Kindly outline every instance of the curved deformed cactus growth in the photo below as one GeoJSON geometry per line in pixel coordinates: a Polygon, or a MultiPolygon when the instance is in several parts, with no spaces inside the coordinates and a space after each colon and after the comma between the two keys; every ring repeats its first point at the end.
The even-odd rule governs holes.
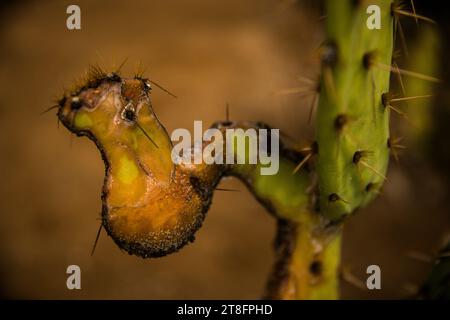
{"type": "Polygon", "coordinates": [[[98,74],[84,86],[62,99],[58,115],[62,123],[71,131],[78,135],[85,135],[94,141],[101,152],[106,168],[102,197],[103,204],[102,213],[103,226],[118,245],[129,253],[145,257],[153,257],[162,256],[177,250],[193,239],[193,234],[200,226],[211,201],[212,192],[220,176],[220,168],[207,167],[211,172],[199,174],[196,169],[173,165],[170,152],[172,144],[166,131],[160,123],[153,112],[148,94],[150,83],[142,79],[122,79],[116,74],[98,74]]]}
{"type": "MultiPolygon", "coordinates": [[[[268,288],[267,296],[282,298],[337,298],[337,272],[339,256],[339,228],[329,227],[327,220],[311,211],[308,189],[310,185],[309,173],[306,167],[295,175],[291,173],[302,156],[281,146],[279,168],[277,175],[261,175],[261,164],[174,164],[171,158],[172,144],[166,131],[154,114],[149,97],[149,82],[144,79],[124,79],[116,74],[96,74],[88,83],[68,94],[60,102],[58,117],[69,130],[80,136],[86,136],[95,142],[102,155],[106,169],[102,198],[103,203],[102,224],[118,246],[129,253],[144,257],[159,257],[175,251],[194,239],[194,233],[200,227],[211,202],[214,189],[223,176],[235,176],[242,180],[255,196],[278,219],[277,261],[268,288]],[[289,232],[284,232],[289,225],[289,232]]],[[[212,126],[222,131],[231,128],[249,129],[271,129],[260,123],[223,121],[212,126]]],[[[245,156],[252,152],[250,144],[247,144],[245,154],[236,156],[245,156]]],[[[232,138],[239,139],[239,133],[232,138]]]]}

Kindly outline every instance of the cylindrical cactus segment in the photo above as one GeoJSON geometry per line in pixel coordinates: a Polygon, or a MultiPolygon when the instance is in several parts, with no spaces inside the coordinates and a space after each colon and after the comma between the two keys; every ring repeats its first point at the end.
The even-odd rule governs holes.
{"type": "Polygon", "coordinates": [[[386,0],[357,1],[347,0],[328,0],[327,5],[327,20],[326,29],[327,39],[321,51],[322,66],[321,87],[316,123],[316,138],[318,146],[317,168],[319,180],[319,200],[321,213],[333,220],[339,220],[372,200],[377,194],[385,179],[389,156],[388,140],[389,136],[389,109],[383,103],[383,93],[389,92],[390,65],[392,60],[394,19],[391,10],[392,1],[386,0]],[[377,19],[370,14],[377,14],[379,7],[380,29],[373,28],[367,19],[377,19]],[[369,5],[374,11],[368,10],[369,5]]]}

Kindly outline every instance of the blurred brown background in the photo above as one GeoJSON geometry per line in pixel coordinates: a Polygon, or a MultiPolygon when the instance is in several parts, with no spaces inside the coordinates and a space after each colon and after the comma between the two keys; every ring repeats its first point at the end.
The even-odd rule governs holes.
{"type": "MultiPolygon", "coordinates": [[[[306,123],[311,97],[277,96],[272,93],[282,88],[300,86],[296,76],[318,77],[317,49],[324,38],[320,10],[310,2],[264,0],[230,1],[187,0],[117,1],[102,1],[76,1],[81,8],[82,30],[68,31],[65,26],[67,1],[28,1],[2,7],[0,41],[0,163],[1,167],[0,202],[0,295],[5,298],[97,298],[130,299],[257,298],[261,296],[273,258],[271,245],[275,229],[272,219],[240,183],[231,179],[222,182],[221,187],[236,188],[242,192],[217,192],[203,227],[197,234],[196,241],[175,254],[160,259],[144,260],[121,252],[103,232],[93,258],[90,253],[99,223],[101,186],[103,181],[103,164],[93,142],[71,136],[65,128],[58,128],[55,114],[38,115],[92,63],[110,69],[128,59],[123,69],[123,75],[134,75],[139,61],[147,68],[146,75],[178,95],[180,99],[174,99],[155,88],[152,93],[155,112],[169,131],[181,127],[192,129],[193,120],[203,120],[205,125],[225,117],[225,103],[229,101],[231,118],[264,121],[306,144],[313,137],[313,128],[306,123]],[[66,290],[66,266],[76,264],[82,268],[82,290],[66,290]]],[[[401,164],[392,163],[384,193],[375,203],[363,210],[345,226],[343,266],[350,269],[353,275],[365,281],[365,268],[371,264],[380,264],[382,272],[382,291],[362,290],[342,281],[342,298],[401,298],[409,296],[423,280],[431,265],[406,256],[411,250],[428,255],[433,254],[450,228],[450,217],[446,199],[448,189],[434,168],[412,147],[404,153],[401,164]]]]}

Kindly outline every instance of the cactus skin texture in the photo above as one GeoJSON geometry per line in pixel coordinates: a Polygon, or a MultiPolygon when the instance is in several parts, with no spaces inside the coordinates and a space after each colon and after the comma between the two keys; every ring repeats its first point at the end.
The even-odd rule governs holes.
{"type": "Polygon", "coordinates": [[[393,46],[393,29],[394,19],[391,13],[391,1],[386,0],[372,1],[328,0],[327,5],[327,20],[326,29],[327,41],[322,50],[322,66],[321,89],[316,120],[316,138],[318,146],[317,169],[319,180],[319,199],[321,212],[331,220],[338,221],[375,198],[385,179],[389,156],[388,140],[389,136],[389,109],[383,105],[382,94],[389,91],[390,72],[377,67],[378,64],[391,65],[393,46]],[[366,8],[372,4],[378,5],[381,10],[381,29],[370,30],[366,26],[367,15],[366,8]]]}

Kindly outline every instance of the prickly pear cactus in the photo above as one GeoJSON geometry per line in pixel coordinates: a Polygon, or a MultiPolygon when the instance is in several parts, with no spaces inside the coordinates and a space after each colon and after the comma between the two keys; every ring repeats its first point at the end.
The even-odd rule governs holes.
{"type": "Polygon", "coordinates": [[[333,220],[339,220],[371,201],[377,194],[385,179],[389,156],[388,140],[389,136],[389,110],[383,103],[382,94],[389,91],[390,72],[378,66],[391,66],[393,46],[393,31],[394,19],[391,13],[391,1],[384,0],[374,1],[359,1],[342,0],[338,1],[327,1],[327,17],[326,28],[327,40],[322,50],[322,68],[321,87],[316,124],[316,137],[318,146],[317,169],[319,180],[319,199],[321,213],[333,220]],[[381,28],[371,30],[366,25],[367,16],[366,9],[370,3],[377,5],[381,8],[381,28]]]}
{"type": "MultiPolygon", "coordinates": [[[[176,251],[193,239],[207,212],[216,186],[223,176],[238,177],[277,220],[277,233],[275,265],[268,284],[267,297],[285,299],[334,299],[338,297],[341,232],[343,219],[375,198],[386,178],[391,143],[389,128],[390,101],[389,82],[392,58],[395,12],[392,0],[327,0],[326,40],[321,52],[322,75],[320,85],[320,97],[316,121],[316,141],[310,149],[310,154],[302,159],[299,154],[280,146],[279,171],[274,175],[261,175],[261,164],[195,164],[175,163],[171,156],[172,144],[166,131],[153,112],[149,94],[150,82],[140,77],[128,79],[112,73],[95,72],[79,87],[65,94],[59,104],[58,117],[68,129],[78,135],[86,135],[95,142],[104,159],[106,170],[102,196],[103,207],[102,225],[118,246],[129,253],[144,257],[157,257],[176,251]],[[367,8],[371,5],[378,6],[381,22],[380,29],[370,29],[366,22],[368,17],[367,8]],[[309,166],[308,161],[313,154],[317,160],[315,166],[309,166]]],[[[264,124],[253,122],[233,122],[229,120],[212,125],[222,132],[229,128],[250,129],[268,128],[264,124]]],[[[236,159],[257,152],[247,145],[245,154],[235,154],[236,159]]]]}

